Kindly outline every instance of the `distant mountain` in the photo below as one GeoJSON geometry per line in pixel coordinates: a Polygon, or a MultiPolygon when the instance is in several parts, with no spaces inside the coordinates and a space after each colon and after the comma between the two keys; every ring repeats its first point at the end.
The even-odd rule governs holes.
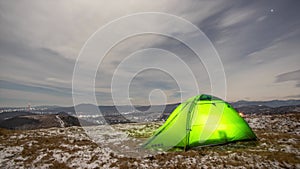
{"type": "Polygon", "coordinates": [[[231,103],[233,107],[237,108],[241,107],[250,106],[261,106],[276,107],[287,106],[300,105],[300,100],[279,100],[263,101],[250,101],[240,100],[242,101],[233,102],[231,103]]]}
{"type": "Polygon", "coordinates": [[[4,112],[0,113],[0,122],[9,118],[11,118],[19,116],[33,115],[35,114],[27,111],[12,111],[10,112],[4,112]]]}
{"type": "Polygon", "coordinates": [[[150,110],[150,106],[138,106],[134,107],[128,106],[98,106],[90,104],[81,104],[74,107],[49,107],[49,109],[44,109],[44,105],[42,110],[35,109],[30,112],[23,111],[17,112],[13,111],[0,113],[0,127],[10,129],[33,129],[55,127],[62,127],[61,123],[62,121],[65,127],[70,126],[89,125],[102,124],[106,124],[129,123],[139,121],[152,121],[159,120],[162,112],[169,114],[176,108],[178,104],[162,105],[153,105],[150,110]],[[100,109],[101,113],[98,113],[100,109]],[[136,111],[136,109],[140,111],[136,111]]]}
{"type": "Polygon", "coordinates": [[[252,105],[250,106],[245,106],[237,108],[236,107],[237,111],[242,112],[245,114],[277,114],[294,113],[299,113],[300,111],[300,105],[294,105],[286,106],[274,107],[262,106],[252,105]]]}
{"type": "MultiPolygon", "coordinates": [[[[65,112],[71,115],[80,114],[98,115],[100,110],[102,115],[107,116],[117,114],[125,112],[131,112],[135,111],[135,109],[141,112],[145,112],[145,113],[150,111],[150,106],[137,106],[133,107],[125,105],[119,106],[98,106],[91,104],[80,104],[75,106],[69,107],[58,107],[52,108],[45,110],[43,110],[44,113],[48,113],[48,114],[60,112],[65,112]]],[[[180,104],[178,103],[174,104],[162,105],[153,105],[151,108],[152,111],[161,111],[164,106],[163,112],[171,113],[173,110],[180,104]]]]}
{"type": "MultiPolygon", "coordinates": [[[[130,112],[134,111],[134,108],[141,112],[146,112],[149,110],[150,106],[137,106],[133,107],[124,105],[122,106],[98,106],[91,104],[79,104],[79,105],[68,107],[52,107],[44,111],[47,112],[67,112],[73,114],[75,114],[75,112],[81,112],[90,114],[97,113],[99,109],[103,114],[113,114],[118,113],[120,109],[122,113],[123,112],[130,112]]],[[[264,106],[276,108],[277,107],[287,106],[300,105],[300,100],[282,100],[260,101],[250,101],[240,100],[242,101],[233,102],[229,103],[234,107],[237,108],[251,106],[264,106]]],[[[151,109],[154,110],[161,110],[161,107],[165,106],[164,112],[169,113],[173,111],[180,103],[174,103],[176,104],[158,105],[153,105],[151,109]]]]}
{"type": "MultiPolygon", "coordinates": [[[[68,127],[72,126],[89,125],[95,125],[91,123],[83,121],[82,120],[79,122],[78,118],[62,113],[58,114],[54,114],[40,115],[35,114],[25,115],[14,116],[10,118],[7,118],[1,121],[0,126],[1,128],[22,130],[35,129],[47,128],[56,127],[68,127]]],[[[15,112],[9,112],[13,114],[15,112]]]]}
{"type": "MultiPolygon", "coordinates": [[[[158,105],[153,105],[151,108],[151,112],[150,111],[150,106],[135,106],[133,107],[124,105],[120,106],[98,106],[91,104],[81,104],[74,106],[67,107],[53,106],[38,106],[33,110],[31,110],[31,113],[44,114],[55,114],[61,112],[65,112],[69,114],[70,115],[87,114],[92,115],[99,115],[99,109],[101,112],[101,114],[105,116],[116,115],[128,112],[133,112],[151,113],[155,112],[161,111],[164,106],[163,112],[168,114],[172,112],[180,103],[174,103],[176,104],[158,105]]],[[[282,100],[260,101],[250,101],[240,100],[242,101],[233,102],[231,103],[233,107],[238,108],[253,106],[264,106],[276,108],[276,107],[289,106],[300,105],[300,100],[282,100]]],[[[2,116],[5,116],[5,112],[1,113],[0,114],[0,121],[2,116]]],[[[262,108],[264,107],[260,107],[260,109],[262,108]]],[[[27,114],[25,112],[25,111],[23,113],[27,114]]],[[[18,114],[17,112],[14,113],[18,114]]]]}
{"type": "Polygon", "coordinates": [[[52,105],[42,105],[38,106],[33,106],[34,109],[49,109],[58,108],[62,106],[52,105]]]}
{"type": "MultiPolygon", "coordinates": [[[[90,104],[81,104],[74,107],[51,107],[48,109],[43,109],[41,114],[37,108],[31,112],[25,111],[18,111],[4,112],[0,113],[0,127],[8,129],[35,129],[55,127],[64,127],[86,125],[127,123],[136,122],[157,121],[155,120],[167,119],[168,117],[179,104],[180,103],[175,104],[161,105],[153,105],[150,110],[150,106],[134,106],[138,111],[134,111],[134,108],[130,106],[98,106],[90,104]],[[99,114],[98,110],[99,108],[102,114],[99,114]],[[163,114],[161,111],[163,108],[163,114]]],[[[300,112],[300,103],[298,104],[299,100],[294,100],[282,101],[274,100],[272,101],[257,101],[253,102],[247,101],[239,101],[231,104],[239,111],[248,114],[279,114],[300,112]]]]}

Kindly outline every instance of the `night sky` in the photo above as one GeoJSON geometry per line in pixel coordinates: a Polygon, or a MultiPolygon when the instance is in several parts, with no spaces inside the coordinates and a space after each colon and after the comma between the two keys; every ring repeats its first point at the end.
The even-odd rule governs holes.
{"type": "MultiPolygon", "coordinates": [[[[157,2],[136,0],[128,1],[87,1],[83,0],[67,1],[47,1],[31,0],[27,1],[1,0],[0,5],[0,73],[0,106],[24,106],[28,104],[35,105],[73,105],[72,84],[73,72],[76,60],[88,39],[100,28],[118,18],[140,12],[158,12],[174,15],[189,21],[200,29],[208,38],[216,50],[223,65],[226,82],[226,98],[222,97],[228,101],[247,100],[300,99],[300,0],[277,0],[255,1],[242,0],[210,1],[161,1],[157,2]]],[[[172,38],[154,34],[146,34],[130,37],[116,44],[107,54],[99,65],[95,79],[95,93],[99,105],[109,105],[114,104],[111,94],[112,90],[112,78],[117,69],[123,78],[130,77],[125,72],[134,71],[134,66],[120,66],[131,55],[130,65],[155,65],[162,63],[170,67],[169,72],[156,69],[147,69],[137,72],[131,72],[136,74],[131,80],[129,88],[130,98],[120,95],[121,99],[129,100],[134,104],[160,104],[163,100],[169,103],[175,103],[181,101],[181,94],[185,93],[183,99],[199,94],[192,91],[180,89],[177,83],[179,80],[188,89],[193,82],[183,73],[183,66],[174,59],[165,59],[161,52],[167,55],[171,53],[179,57],[193,73],[200,93],[211,93],[211,85],[205,64],[184,44],[172,38]],[[139,52],[145,49],[158,49],[148,52],[139,52]],[[176,79],[172,74],[176,74],[181,79],[176,79]]],[[[171,30],[175,33],[182,34],[188,38],[193,38],[193,34],[177,28],[167,22],[163,24],[156,24],[158,30],[171,30]]],[[[122,94],[121,85],[116,85],[114,90],[122,94]]],[[[147,20],[141,20],[137,26],[144,26],[147,20]]],[[[98,62],[97,53],[95,53],[95,59],[86,62],[98,62]]],[[[88,89],[82,88],[83,92],[89,93],[88,89]]],[[[123,31],[127,31],[131,27],[124,27],[123,31]]],[[[110,35],[106,35],[105,40],[109,39],[110,35]]],[[[116,104],[127,104],[121,101],[116,104]]],[[[82,79],[83,87],[86,80],[82,79]]],[[[89,67],[83,67],[83,71],[89,67]]]]}

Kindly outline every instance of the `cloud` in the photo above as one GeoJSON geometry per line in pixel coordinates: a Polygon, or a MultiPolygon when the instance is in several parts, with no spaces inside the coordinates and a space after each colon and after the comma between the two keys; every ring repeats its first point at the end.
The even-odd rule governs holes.
{"type": "Polygon", "coordinates": [[[298,95],[293,95],[287,96],[284,98],[293,99],[300,99],[300,94],[298,95]]]}
{"type": "MultiPolygon", "coordinates": [[[[227,76],[229,99],[263,99],[275,97],[282,98],[299,91],[300,84],[298,75],[299,61],[300,26],[298,2],[284,1],[228,1],[224,2],[216,1],[185,1],[183,5],[182,1],[162,1],[158,3],[147,1],[135,1],[131,2],[119,1],[85,1],[77,0],[71,3],[67,1],[58,2],[54,1],[41,2],[37,1],[16,2],[12,1],[0,1],[0,16],[1,20],[0,35],[0,76],[1,100],[7,104],[20,103],[28,96],[34,97],[36,102],[39,95],[45,104],[71,103],[72,75],[75,62],[81,48],[90,35],[102,26],[112,20],[132,13],[149,11],[164,12],[180,16],[190,21],[199,27],[212,41],[219,53],[225,68],[225,72],[227,76]],[[274,12],[270,13],[270,8],[274,9],[274,12]]],[[[194,72],[202,93],[210,90],[210,82],[204,64],[183,44],[173,39],[156,35],[144,35],[129,38],[118,44],[110,51],[99,68],[95,82],[97,98],[100,104],[111,104],[111,82],[114,71],[124,58],[136,51],[147,48],[157,48],[169,51],[180,57],[190,68],[194,72]]],[[[146,89],[163,89],[166,95],[175,102],[179,96],[175,82],[158,73],[139,74],[133,82],[135,96],[144,96],[146,89]]],[[[135,60],[135,64],[152,62],[153,58],[150,56],[135,60]]],[[[192,38],[194,33],[184,30],[177,30],[176,34],[184,32],[186,37],[192,38]]],[[[158,29],[177,29],[167,24],[157,25],[158,29]]],[[[165,62],[173,66],[177,64],[172,60],[159,59],[155,62],[165,62]]],[[[180,68],[171,70],[180,76],[180,68]]],[[[89,66],[82,68],[82,72],[89,72],[89,66]]],[[[96,54],[95,59],[89,62],[98,62],[96,54]]],[[[185,85],[189,87],[190,82],[186,81],[185,85]]],[[[84,77],[80,83],[85,84],[84,77]]],[[[84,89],[82,93],[90,93],[84,89]]],[[[126,71],[121,74],[126,77],[126,71]]],[[[106,38],[111,38],[108,34],[106,38]]]]}
{"type": "MultiPolygon", "coordinates": [[[[43,47],[43,48],[28,45],[21,42],[12,42],[8,39],[0,39],[0,47],[1,53],[0,58],[7,64],[1,64],[1,69],[5,72],[14,72],[11,69],[22,71],[25,69],[26,72],[32,70],[30,73],[39,73],[40,76],[45,75],[53,74],[54,75],[69,74],[73,72],[72,67],[76,61],[74,59],[70,59],[64,56],[58,52],[52,49],[43,47]],[[37,72],[33,71],[40,70],[37,72]],[[57,72],[60,71],[60,73],[57,72]]],[[[0,74],[3,75],[5,74],[0,74]]]]}
{"type": "Polygon", "coordinates": [[[280,74],[276,76],[276,81],[277,83],[282,82],[291,81],[295,81],[297,82],[296,87],[300,87],[300,68],[299,70],[295,70],[295,71],[288,72],[281,74],[280,74]]]}
{"type": "MultiPolygon", "coordinates": [[[[0,75],[1,79],[17,84],[12,86],[17,91],[21,91],[18,85],[29,85],[21,90],[40,93],[39,88],[30,88],[33,86],[39,86],[46,90],[50,86],[71,89],[71,81],[75,60],[81,47],[91,34],[100,27],[112,20],[125,15],[137,12],[154,11],[165,12],[181,16],[193,22],[198,22],[204,19],[217,9],[222,6],[219,2],[206,2],[200,3],[196,1],[190,1],[178,8],[179,1],[164,1],[159,3],[155,3],[146,1],[138,1],[131,3],[120,1],[109,2],[91,1],[87,2],[83,1],[77,1],[71,4],[67,2],[49,2],[43,3],[32,1],[24,3],[5,2],[1,1],[1,9],[2,25],[0,29],[1,38],[0,39],[0,55],[2,63],[0,67],[1,72],[5,72],[0,75]]],[[[208,79],[205,70],[193,62],[192,57],[184,57],[191,54],[181,46],[167,39],[157,36],[143,36],[128,39],[123,43],[118,44],[109,54],[100,68],[97,74],[96,85],[97,96],[101,103],[107,103],[112,101],[109,95],[111,79],[118,63],[128,55],[138,50],[154,46],[170,50],[184,59],[191,64],[191,68],[201,72],[197,74],[198,79],[208,79]]],[[[166,85],[170,85],[164,78],[162,82],[152,83],[139,83],[140,88],[162,88],[166,85]]],[[[171,29],[167,24],[157,25],[158,29],[171,29]]],[[[89,73],[89,67],[84,67],[81,71],[89,73]]],[[[172,87],[169,86],[166,92],[170,92],[172,87]]],[[[84,77],[80,83],[85,84],[84,77]]],[[[150,79],[155,79],[155,73],[150,79]]],[[[141,95],[143,90],[138,90],[141,95]]],[[[144,26],[140,22],[138,26],[144,26]]],[[[90,62],[96,62],[96,58],[90,62]]],[[[84,91],[88,93],[91,91],[84,91]]]]}
{"type": "Polygon", "coordinates": [[[23,91],[33,92],[46,94],[50,95],[63,96],[71,96],[71,89],[69,88],[65,88],[56,86],[46,85],[34,85],[20,84],[8,81],[2,80],[0,80],[0,87],[4,89],[16,90],[23,91]]]}
{"type": "Polygon", "coordinates": [[[237,24],[241,24],[246,23],[252,18],[254,13],[255,15],[255,9],[249,9],[243,10],[245,9],[241,9],[237,10],[229,10],[223,13],[223,18],[220,23],[220,27],[228,27],[233,26],[237,24]]]}

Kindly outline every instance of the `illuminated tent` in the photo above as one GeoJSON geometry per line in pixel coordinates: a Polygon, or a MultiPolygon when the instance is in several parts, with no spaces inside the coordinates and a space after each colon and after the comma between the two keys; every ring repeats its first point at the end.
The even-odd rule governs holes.
{"type": "Polygon", "coordinates": [[[202,94],[203,95],[198,95],[191,98],[181,104],[174,110],[166,121],[142,147],[149,149],[156,149],[167,150],[173,148],[181,148],[185,150],[192,147],[199,146],[204,146],[215,145],[244,140],[257,140],[256,136],[247,123],[230,104],[216,97],[202,94]]]}

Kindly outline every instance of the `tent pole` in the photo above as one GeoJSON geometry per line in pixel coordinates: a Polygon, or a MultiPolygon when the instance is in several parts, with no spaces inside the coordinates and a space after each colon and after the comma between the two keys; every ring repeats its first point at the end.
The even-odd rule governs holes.
{"type": "Polygon", "coordinates": [[[195,97],[195,98],[191,103],[190,107],[187,114],[186,125],[186,143],[184,147],[184,151],[186,151],[189,147],[189,139],[191,128],[190,119],[191,121],[191,114],[194,109],[194,108],[196,104],[196,100],[200,99],[197,97],[195,97]]]}

